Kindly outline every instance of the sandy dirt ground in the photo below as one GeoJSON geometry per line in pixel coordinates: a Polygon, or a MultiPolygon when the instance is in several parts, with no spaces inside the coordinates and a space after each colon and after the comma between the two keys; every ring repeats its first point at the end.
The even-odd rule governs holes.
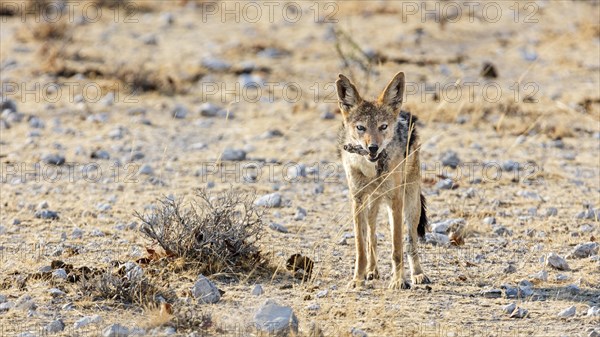
{"type": "MultiPolygon", "coordinates": [[[[258,2],[142,1],[84,1],[67,4],[39,2],[0,1],[0,78],[2,82],[0,254],[0,336],[39,336],[48,334],[48,325],[59,320],[66,326],[55,335],[76,336],[98,335],[115,322],[127,327],[131,335],[259,335],[253,316],[268,298],[292,308],[298,320],[300,336],[595,336],[600,335],[600,315],[589,308],[600,306],[600,259],[597,244],[600,234],[600,11],[599,1],[454,2],[388,1],[258,2]],[[432,237],[419,245],[424,267],[433,283],[395,291],[387,288],[391,273],[391,247],[387,218],[380,216],[378,228],[380,278],[361,289],[346,289],[355,265],[350,201],[344,173],[337,155],[337,131],[341,123],[333,85],[339,72],[351,77],[364,97],[376,97],[398,70],[407,74],[405,109],[419,117],[424,192],[431,224],[456,219],[459,244],[432,243],[432,237]],[[156,286],[174,293],[167,313],[146,304],[90,297],[79,282],[35,275],[53,273],[51,262],[57,259],[77,267],[112,269],[112,261],[137,261],[153,243],[139,232],[140,222],[133,212],[147,213],[164,197],[192,199],[198,187],[215,194],[229,190],[282,195],[280,207],[264,209],[265,230],[259,245],[270,271],[207,276],[224,292],[216,304],[201,304],[189,294],[198,272],[162,266],[166,274],[152,279],[156,286]],[[311,279],[299,280],[286,269],[286,259],[295,252],[311,258],[315,263],[311,279]],[[554,252],[569,265],[562,271],[547,263],[554,252]],[[578,245],[587,243],[596,248],[579,258],[571,256],[578,245]],[[503,310],[510,302],[527,312],[521,319],[503,310]],[[77,321],[95,314],[102,319],[78,329],[77,321]],[[265,292],[257,297],[250,291],[260,283],[265,292]],[[286,233],[272,229],[272,222],[286,228],[286,233]],[[307,215],[296,221],[299,206],[307,215]]],[[[448,232],[435,225],[442,241],[448,232]]]]}

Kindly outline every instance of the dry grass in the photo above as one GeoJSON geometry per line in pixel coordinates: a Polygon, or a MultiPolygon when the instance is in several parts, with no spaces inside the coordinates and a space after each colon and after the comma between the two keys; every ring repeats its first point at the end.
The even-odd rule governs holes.
{"type": "Polygon", "coordinates": [[[80,284],[80,293],[86,297],[90,297],[94,300],[116,301],[116,302],[128,305],[136,305],[140,307],[156,305],[164,301],[173,301],[175,297],[172,293],[160,289],[156,286],[147,278],[142,276],[136,277],[129,277],[125,275],[121,275],[114,273],[106,272],[87,280],[83,280],[80,284]]]}

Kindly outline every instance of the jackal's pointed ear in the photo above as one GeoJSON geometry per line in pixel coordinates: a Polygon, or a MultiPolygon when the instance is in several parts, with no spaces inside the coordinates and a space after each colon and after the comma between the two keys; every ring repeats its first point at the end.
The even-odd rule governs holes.
{"type": "Polygon", "coordinates": [[[403,72],[399,72],[394,77],[380,96],[378,100],[380,104],[390,106],[395,112],[399,113],[403,101],[403,97],[405,86],[405,77],[403,72]]]}
{"type": "Polygon", "coordinates": [[[337,93],[339,101],[339,106],[343,117],[346,118],[348,115],[350,110],[361,102],[361,99],[356,88],[346,76],[339,74],[339,78],[336,82],[337,93]]]}

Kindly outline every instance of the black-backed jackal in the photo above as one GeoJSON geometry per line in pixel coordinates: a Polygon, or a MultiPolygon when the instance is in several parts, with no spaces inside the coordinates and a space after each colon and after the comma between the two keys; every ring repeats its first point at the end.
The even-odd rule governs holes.
{"type": "Polygon", "coordinates": [[[376,218],[381,205],[387,207],[391,229],[393,274],[389,287],[395,289],[406,289],[411,287],[404,273],[403,231],[403,222],[408,226],[407,254],[411,272],[411,279],[414,284],[430,283],[429,279],[422,270],[417,250],[418,236],[424,236],[427,225],[427,219],[425,209],[425,199],[421,192],[421,181],[418,138],[415,130],[416,118],[401,109],[405,84],[404,73],[400,72],[396,75],[376,101],[363,100],[359,94],[355,85],[346,77],[340,74],[336,84],[339,104],[343,118],[343,124],[339,134],[342,161],[346,174],[353,207],[353,216],[356,250],[354,277],[349,286],[353,287],[362,285],[365,279],[378,278],[377,255],[376,218]]]}

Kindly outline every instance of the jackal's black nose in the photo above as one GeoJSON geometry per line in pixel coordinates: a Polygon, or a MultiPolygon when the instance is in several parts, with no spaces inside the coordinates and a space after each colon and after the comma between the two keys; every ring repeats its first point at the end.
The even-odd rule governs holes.
{"type": "Polygon", "coordinates": [[[371,154],[376,154],[379,148],[378,145],[374,144],[372,144],[368,146],[368,148],[371,154]]]}

